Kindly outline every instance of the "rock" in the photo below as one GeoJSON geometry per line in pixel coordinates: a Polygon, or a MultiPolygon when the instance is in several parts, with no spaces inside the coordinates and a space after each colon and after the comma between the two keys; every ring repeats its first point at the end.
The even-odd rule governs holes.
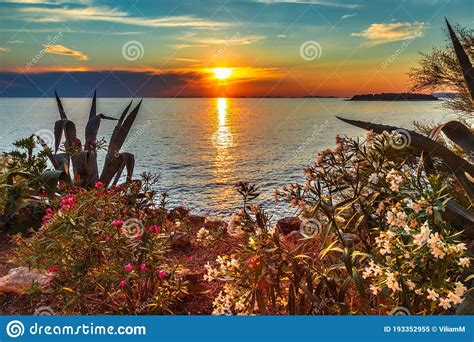
{"type": "Polygon", "coordinates": [[[51,276],[46,275],[35,272],[26,267],[19,267],[10,270],[6,276],[0,278],[0,292],[10,292],[14,293],[21,294],[28,290],[32,284],[32,283],[36,283],[40,285],[45,285],[51,280],[51,276]]]}
{"type": "Polygon", "coordinates": [[[303,234],[299,231],[293,231],[286,235],[280,235],[280,241],[285,244],[292,249],[296,247],[299,243],[299,242],[305,238],[303,234]]]}
{"type": "Polygon", "coordinates": [[[227,227],[227,223],[225,221],[219,220],[210,220],[205,222],[204,227],[205,228],[210,231],[217,231],[223,229],[224,229],[227,227]]]}
{"type": "Polygon", "coordinates": [[[286,217],[279,220],[278,220],[277,224],[277,228],[282,234],[286,235],[292,232],[293,231],[299,231],[302,221],[299,217],[286,217]]]}
{"type": "Polygon", "coordinates": [[[195,295],[200,293],[206,290],[206,288],[203,284],[204,280],[203,279],[204,274],[202,273],[189,273],[184,276],[184,280],[188,281],[187,282],[187,290],[190,295],[195,295]]]}
{"type": "Polygon", "coordinates": [[[188,215],[183,221],[183,223],[188,225],[193,229],[201,229],[206,221],[206,217],[197,215],[188,215]]]}
{"type": "Polygon", "coordinates": [[[170,211],[167,216],[168,220],[172,221],[173,222],[177,220],[182,220],[190,214],[190,210],[185,208],[182,206],[178,206],[170,211]]]}
{"type": "Polygon", "coordinates": [[[176,250],[181,250],[181,251],[190,249],[192,246],[191,239],[186,235],[179,235],[175,234],[171,236],[171,243],[170,245],[171,249],[176,250]]]}

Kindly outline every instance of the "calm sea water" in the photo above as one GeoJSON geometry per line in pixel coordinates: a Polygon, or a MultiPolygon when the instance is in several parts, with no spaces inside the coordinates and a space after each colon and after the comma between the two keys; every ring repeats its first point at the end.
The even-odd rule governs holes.
{"type": "MultiPolygon", "coordinates": [[[[292,213],[286,206],[275,209],[272,198],[272,191],[288,183],[303,180],[303,167],[312,163],[319,150],[333,146],[335,135],[363,136],[363,130],[348,125],[336,119],[336,115],[343,117],[396,125],[409,128],[413,120],[446,121],[453,118],[453,114],[442,109],[440,102],[351,102],[340,99],[154,99],[146,98],[143,102],[140,112],[126,142],[123,150],[134,153],[136,158],[136,175],[145,170],[161,175],[160,190],[169,192],[171,205],[183,204],[192,208],[196,212],[211,215],[226,215],[240,206],[240,200],[232,186],[241,179],[260,184],[262,192],[261,199],[265,205],[272,208],[276,217],[292,213]]],[[[0,100],[1,107],[0,122],[0,151],[11,150],[13,141],[39,131],[52,147],[53,138],[51,130],[59,116],[54,99],[4,99],[0,100]]],[[[89,110],[91,99],[66,99],[62,101],[69,118],[75,121],[81,141],[89,110]]],[[[98,112],[118,117],[127,103],[127,99],[102,99],[98,100],[98,112]]],[[[103,121],[98,136],[109,138],[114,127],[114,121],[103,121]]],[[[103,153],[99,162],[101,168],[103,153]]]]}

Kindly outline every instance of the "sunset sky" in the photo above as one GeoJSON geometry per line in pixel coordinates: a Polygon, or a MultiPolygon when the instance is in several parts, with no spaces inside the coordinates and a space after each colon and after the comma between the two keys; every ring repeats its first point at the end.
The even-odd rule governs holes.
{"type": "Polygon", "coordinates": [[[323,95],[350,96],[356,93],[397,92],[408,90],[407,70],[416,65],[419,51],[429,52],[432,46],[444,45],[444,16],[454,24],[472,27],[474,8],[472,0],[396,0],[286,1],[282,0],[122,1],[53,1],[22,0],[18,1],[0,1],[0,97],[51,96],[56,88],[62,96],[80,97],[89,95],[96,87],[101,96],[127,97],[223,96],[286,96],[323,95]],[[229,68],[220,74],[228,77],[218,77],[213,68],[229,68]]]}

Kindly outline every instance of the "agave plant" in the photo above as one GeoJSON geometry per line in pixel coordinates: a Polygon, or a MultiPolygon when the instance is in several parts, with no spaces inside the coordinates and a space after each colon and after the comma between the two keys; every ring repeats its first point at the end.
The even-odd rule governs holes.
{"type": "MultiPolygon", "coordinates": [[[[133,101],[128,104],[118,119],[102,114],[97,114],[96,91],[93,97],[88,121],[85,128],[85,141],[84,146],[78,137],[75,124],[68,117],[56,91],[55,95],[60,117],[56,122],[54,128],[55,143],[54,148],[54,153],[49,153],[48,157],[55,169],[45,174],[45,188],[53,194],[57,184],[60,180],[65,178],[76,183],[85,188],[93,187],[99,181],[106,186],[110,185],[114,177],[113,184],[117,183],[124,169],[127,169],[127,181],[131,181],[135,163],[134,154],[120,151],[130,130],[137,116],[142,100],[128,113],[133,101]],[[97,160],[97,151],[98,147],[97,136],[102,119],[118,121],[111,137],[103,168],[100,175],[97,160]],[[65,140],[64,145],[65,152],[58,153],[63,135],[65,140]],[[73,173],[69,170],[72,163],[73,173]]],[[[40,137],[37,137],[43,147],[47,147],[40,137]]]]}
{"type": "MultiPolygon", "coordinates": [[[[371,130],[379,134],[385,131],[390,132],[398,132],[402,131],[410,135],[409,146],[421,152],[421,158],[424,168],[428,174],[435,172],[432,157],[439,158],[454,175],[462,186],[471,202],[474,198],[474,165],[472,164],[474,153],[474,137],[470,129],[460,122],[456,121],[451,121],[434,128],[428,136],[423,135],[417,132],[393,126],[342,118],[338,117],[342,121],[367,130],[371,130]],[[461,148],[468,157],[466,160],[437,141],[441,132],[449,139],[461,148]]],[[[447,202],[446,213],[447,219],[456,227],[464,231],[464,235],[470,239],[474,239],[474,214],[469,207],[464,207],[452,200],[447,202]]],[[[467,54],[451,26],[446,19],[446,22],[456,55],[463,73],[465,81],[471,95],[471,100],[474,101],[474,70],[467,54]]]]}

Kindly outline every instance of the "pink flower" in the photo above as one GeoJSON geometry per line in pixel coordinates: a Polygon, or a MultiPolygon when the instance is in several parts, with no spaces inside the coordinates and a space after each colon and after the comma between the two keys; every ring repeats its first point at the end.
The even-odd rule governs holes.
{"type": "Polygon", "coordinates": [[[154,233],[152,232],[158,233],[162,230],[161,229],[160,227],[156,225],[153,225],[149,227],[148,230],[149,233],[154,233]]]}
{"type": "Polygon", "coordinates": [[[101,188],[105,186],[105,184],[99,181],[100,182],[96,182],[95,184],[95,188],[97,189],[101,188]]]}
{"type": "Polygon", "coordinates": [[[119,286],[120,287],[122,288],[126,286],[126,282],[127,281],[124,280],[120,281],[119,286]]]}
{"type": "Polygon", "coordinates": [[[48,271],[48,273],[54,273],[58,271],[60,269],[58,268],[60,267],[55,266],[51,267],[48,271]]]}
{"type": "Polygon", "coordinates": [[[124,266],[125,271],[129,272],[133,270],[133,266],[130,264],[128,264],[124,266]]]}
{"type": "Polygon", "coordinates": [[[162,270],[160,270],[159,273],[159,277],[163,279],[164,278],[166,277],[166,272],[162,270]]]}
{"type": "Polygon", "coordinates": [[[47,208],[46,210],[46,214],[43,216],[42,221],[43,223],[47,223],[49,220],[53,218],[55,214],[53,210],[51,208],[47,208]]]}
{"type": "Polygon", "coordinates": [[[76,204],[76,200],[74,196],[75,195],[70,194],[69,195],[63,196],[61,199],[60,204],[60,208],[61,210],[65,210],[70,208],[74,206],[76,204]]]}
{"type": "Polygon", "coordinates": [[[145,271],[147,268],[146,264],[141,264],[140,266],[140,270],[143,271],[145,271]]]}
{"type": "Polygon", "coordinates": [[[108,235],[105,239],[105,241],[110,241],[111,239],[108,235]]]}
{"type": "Polygon", "coordinates": [[[139,233],[136,237],[136,239],[141,239],[142,237],[139,233]]]}
{"type": "Polygon", "coordinates": [[[124,222],[120,220],[116,220],[112,222],[111,225],[116,227],[120,227],[122,226],[124,222]]]}

